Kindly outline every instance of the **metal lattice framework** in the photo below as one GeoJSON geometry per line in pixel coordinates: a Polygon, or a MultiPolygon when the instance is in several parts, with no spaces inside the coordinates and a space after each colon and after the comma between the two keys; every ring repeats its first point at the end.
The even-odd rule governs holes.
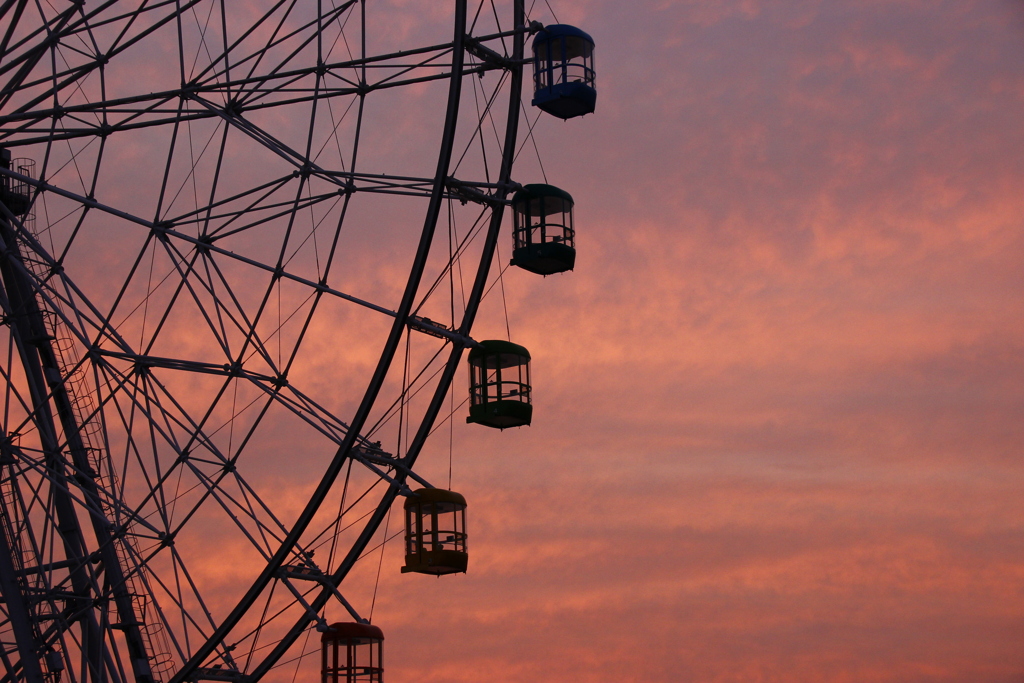
{"type": "Polygon", "coordinates": [[[0,654],[5,681],[151,681],[292,679],[317,645],[328,607],[347,620],[361,620],[373,606],[360,559],[386,541],[382,523],[409,478],[426,484],[412,469],[429,435],[449,415],[449,390],[487,286],[518,149],[524,41],[531,31],[522,2],[424,3],[422,21],[400,24],[368,2],[329,0],[139,0],[102,2],[1,0],[0,19],[0,145],[12,159],[0,168],[0,370],[4,377],[3,431],[0,435],[0,654]],[[286,472],[309,485],[281,487],[286,472]]]}

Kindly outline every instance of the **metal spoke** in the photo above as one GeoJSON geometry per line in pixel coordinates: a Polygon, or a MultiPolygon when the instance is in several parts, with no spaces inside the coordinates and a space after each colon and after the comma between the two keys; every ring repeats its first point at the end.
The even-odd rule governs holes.
{"type": "Polygon", "coordinates": [[[223,0],[150,0],[59,4],[0,0],[0,96],[0,337],[7,336],[0,377],[6,383],[0,439],[0,526],[14,578],[0,586],[5,596],[32,598],[0,602],[0,672],[36,683],[182,683],[205,680],[252,682],[286,662],[306,670],[310,629],[372,613],[375,596],[341,584],[360,560],[396,536],[381,525],[395,497],[430,484],[413,467],[465,348],[476,346],[470,328],[486,289],[496,235],[513,183],[525,37],[531,31],[516,0],[509,15],[454,0],[451,22],[417,45],[396,45],[372,2],[265,0],[245,7],[223,0]],[[388,133],[375,102],[441,102],[436,166],[386,157],[375,141],[388,133]],[[423,221],[399,294],[385,293],[390,255],[354,251],[367,231],[366,218],[399,203],[419,211],[423,221]],[[307,360],[326,328],[345,342],[376,339],[380,359],[344,396],[319,386],[307,360]],[[286,505],[272,473],[281,436],[321,464],[299,506],[286,505]],[[478,259],[476,285],[456,303],[455,269],[478,259]],[[212,568],[214,544],[242,560],[238,566],[212,568]],[[465,229],[435,234],[441,212],[465,229]],[[404,343],[400,387],[387,381],[404,343]],[[7,152],[32,160],[7,168],[7,152]]]}

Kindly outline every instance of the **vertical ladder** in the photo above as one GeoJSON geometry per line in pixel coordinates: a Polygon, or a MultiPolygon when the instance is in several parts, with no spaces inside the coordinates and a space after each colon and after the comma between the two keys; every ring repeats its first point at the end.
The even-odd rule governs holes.
{"type": "MultiPolygon", "coordinates": [[[[118,520],[120,511],[110,503],[110,497],[117,498],[119,483],[106,454],[102,428],[93,392],[89,386],[88,365],[83,362],[78,351],[78,345],[64,322],[68,315],[58,298],[52,298],[53,307],[41,308],[44,326],[50,340],[67,397],[97,489],[108,493],[100,497],[100,504],[109,520],[118,520]]],[[[146,569],[133,567],[128,561],[129,547],[115,553],[124,579],[125,586],[133,602],[133,613],[139,619],[139,628],[154,683],[161,683],[174,675],[174,663],[164,624],[155,606],[150,604],[146,582],[141,573],[146,569]]],[[[24,264],[39,282],[45,282],[53,277],[52,269],[40,259],[33,257],[30,249],[25,251],[24,264]]],[[[35,225],[35,215],[31,206],[21,220],[26,230],[39,240],[40,238],[35,225]]],[[[12,160],[12,166],[23,175],[32,177],[35,164],[31,160],[12,160]]],[[[130,547],[131,554],[141,556],[133,534],[125,533],[120,539],[122,544],[130,547]]]]}
{"type": "MultiPolygon", "coordinates": [[[[35,234],[25,229],[25,220],[32,224],[31,162],[12,162],[9,152],[0,148],[0,161],[6,171],[14,164],[18,176],[4,175],[0,184],[0,197],[7,210],[0,217],[0,238],[4,251],[0,262],[1,290],[8,301],[12,318],[8,321],[25,373],[32,404],[32,416],[41,441],[59,535],[69,562],[60,564],[67,566],[73,591],[67,595],[75,621],[81,624],[82,683],[119,683],[127,673],[112,658],[108,608],[114,606],[130,664],[130,673],[137,683],[157,683],[137,607],[138,590],[126,581],[124,546],[119,544],[115,526],[108,521],[110,481],[97,483],[95,438],[89,452],[84,441],[83,406],[76,402],[64,380],[66,363],[60,357],[52,332],[63,328],[43,313],[49,307],[41,305],[40,286],[53,276],[48,264],[25,259],[36,251],[24,247],[35,241],[35,234]],[[83,503],[95,512],[85,515],[94,540],[90,540],[78,516],[83,503]],[[82,503],[70,491],[72,486],[81,490],[82,503]],[[106,578],[101,588],[97,570],[106,578]],[[88,551],[93,542],[96,550],[88,551]]],[[[17,638],[23,666],[39,668],[40,647],[32,642],[25,627],[17,638]]],[[[27,597],[5,580],[2,588],[22,604],[27,597]]],[[[7,566],[13,553],[5,548],[3,561],[7,566]]]]}

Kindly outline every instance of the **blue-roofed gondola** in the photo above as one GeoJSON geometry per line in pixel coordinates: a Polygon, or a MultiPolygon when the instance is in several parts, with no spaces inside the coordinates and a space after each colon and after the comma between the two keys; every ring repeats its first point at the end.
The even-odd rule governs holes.
{"type": "Polygon", "coordinates": [[[568,119],[594,112],[596,103],[594,59],[594,41],[586,32],[572,26],[557,24],[545,28],[537,33],[533,42],[535,90],[532,104],[546,112],[563,119],[568,119]]]}

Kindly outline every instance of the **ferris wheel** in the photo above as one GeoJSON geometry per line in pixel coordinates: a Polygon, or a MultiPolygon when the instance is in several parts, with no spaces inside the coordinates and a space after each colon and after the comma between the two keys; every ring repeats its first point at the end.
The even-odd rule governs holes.
{"type": "Polygon", "coordinates": [[[470,331],[497,272],[510,265],[544,275],[572,270],[576,254],[572,196],[548,184],[516,182],[511,169],[543,112],[566,120],[595,110],[593,39],[572,26],[534,22],[522,1],[437,3],[415,16],[352,0],[271,0],[248,3],[201,0],[4,2],[0,6],[0,367],[4,391],[0,460],[0,635],[3,681],[91,683],[284,680],[381,681],[383,630],[371,622],[376,564],[369,554],[390,539],[386,521],[396,499],[404,496],[405,571],[439,575],[467,571],[466,499],[421,477],[414,467],[432,431],[456,418],[500,429],[531,423],[530,352],[509,340],[474,340],[470,331]],[[471,369],[468,393],[451,387],[464,355],[471,369]],[[495,262],[504,239],[512,262],[495,262]]]}

